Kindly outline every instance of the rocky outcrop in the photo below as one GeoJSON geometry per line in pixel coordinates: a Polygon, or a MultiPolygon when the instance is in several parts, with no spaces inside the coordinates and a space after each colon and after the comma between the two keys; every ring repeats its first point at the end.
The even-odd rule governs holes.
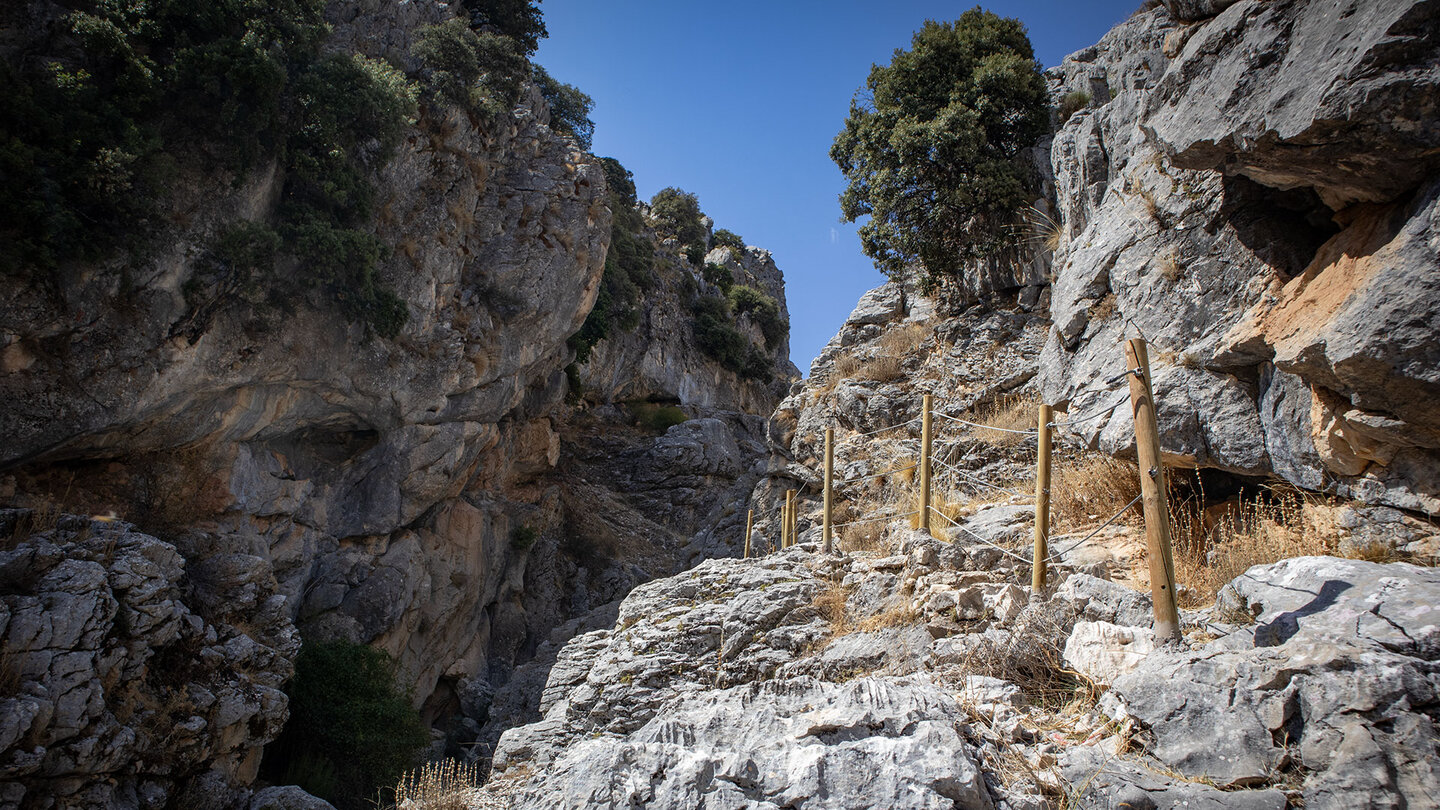
{"type": "Polygon", "coordinates": [[[1434,713],[1440,702],[1440,633],[1434,600],[1440,595],[1440,573],[1400,563],[1387,565],[1310,556],[1257,567],[1232,582],[1222,595],[1220,610],[1254,617],[1254,624],[1192,651],[1158,653],[1115,682],[1111,713],[1135,718],[1154,735],[1148,751],[1182,775],[1209,779],[1222,786],[1263,783],[1284,772],[1296,774],[1308,808],[1400,807],[1427,801],[1440,791],[1440,735],[1434,713]]]}
{"type": "Polygon", "coordinates": [[[596,613],[602,626],[576,636],[559,653],[544,690],[541,719],[503,734],[495,755],[495,784],[522,807],[784,807],[819,801],[828,807],[1050,807],[1061,798],[1088,809],[1115,805],[1280,808],[1302,800],[1307,807],[1398,807],[1422,803],[1437,790],[1436,758],[1435,575],[1429,568],[1305,557],[1253,568],[1230,584],[1217,609],[1183,615],[1190,646],[1150,650],[1146,596],[1063,565],[1052,571],[1060,586],[1036,600],[1013,579],[1025,569],[960,532],[947,543],[923,533],[898,531],[894,555],[825,556],[811,543],[755,560],[716,560],[636,589],[619,607],[596,613]],[[1115,683],[1096,707],[1094,685],[1069,694],[1078,701],[1061,710],[1053,700],[1072,661],[1115,683]]]}
{"type": "MultiPolygon", "coordinates": [[[[689,409],[734,411],[769,415],[799,372],[790,361],[788,328],[769,340],[751,314],[737,312],[736,325],[752,346],[760,347],[770,362],[769,379],[741,375],[708,358],[697,344],[692,301],[698,295],[724,295],[724,291],[707,279],[686,257],[672,252],[673,245],[662,245],[657,257],[655,285],[644,293],[641,321],[633,330],[617,330],[596,345],[589,359],[577,367],[584,398],[598,402],[634,401],[677,402],[689,409]]],[[[752,287],[776,301],[780,320],[788,325],[789,317],[784,281],[769,252],[752,246],[740,251],[718,246],[705,255],[704,264],[723,267],[736,284],[752,287]]]]}
{"type": "MultiPolygon", "coordinates": [[[[1123,367],[1119,338],[1143,333],[1151,345],[1164,450],[1173,462],[1256,476],[1276,475],[1303,487],[1434,514],[1440,507],[1440,439],[1428,404],[1438,392],[1433,324],[1440,316],[1434,281],[1436,181],[1437,11],[1433,3],[1398,0],[1377,3],[1236,1],[1147,7],[1051,74],[1057,93],[1085,89],[1092,104],[1065,121],[1054,136],[1052,153],[1060,228],[1051,305],[1055,333],[1041,357],[1040,386],[1046,400],[1079,412],[1110,405],[1124,391],[1104,383],[1123,367]]],[[[1129,416],[1122,410],[1079,431],[1082,440],[1109,453],[1133,452],[1129,416]]]]}
{"type": "Polygon", "coordinates": [[[0,533],[20,541],[0,554],[0,633],[4,686],[0,702],[0,802],[9,807],[231,807],[243,800],[259,766],[262,746],[278,734],[287,716],[282,684],[290,675],[300,640],[265,559],[231,552],[188,563],[174,546],[118,522],[6,510],[0,513],[0,533]]]}

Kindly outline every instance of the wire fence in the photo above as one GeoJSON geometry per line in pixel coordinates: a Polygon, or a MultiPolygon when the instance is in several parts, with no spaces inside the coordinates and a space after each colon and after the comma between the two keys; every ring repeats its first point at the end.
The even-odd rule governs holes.
{"type": "MultiPolygon", "coordinates": [[[[911,526],[929,531],[932,516],[944,522],[949,533],[993,549],[1031,569],[1033,593],[1046,586],[1046,568],[1086,544],[1144,501],[1152,582],[1168,583],[1154,592],[1170,601],[1165,607],[1156,596],[1156,635],[1175,635],[1174,574],[1167,531],[1151,531],[1150,520],[1167,520],[1154,398],[1143,338],[1126,342],[1126,370],[1103,381],[1103,386],[1076,392],[1069,401],[1097,399],[1103,404],[1064,419],[1055,419],[1052,407],[1040,404],[1035,428],[1023,429],[977,421],[934,410],[932,394],[924,395],[921,415],[863,432],[851,431],[846,444],[901,430],[909,431],[920,423],[919,461],[843,478],[834,476],[835,428],[826,429],[824,474],[805,468],[815,475],[801,489],[819,485],[825,502],[821,517],[823,548],[830,551],[836,529],[911,518],[911,526]],[[1142,492],[1098,525],[1054,536],[1049,531],[1052,437],[1054,431],[1089,424],[1110,416],[1127,401],[1132,402],[1142,492]],[[955,489],[970,487],[1001,493],[1012,498],[1027,498],[1027,494],[960,466],[958,461],[937,459],[934,452],[936,422],[966,429],[1033,437],[1037,448],[1034,537],[1030,557],[982,534],[980,530],[936,507],[932,487],[936,483],[955,489]],[[914,471],[903,483],[917,485],[916,509],[887,511],[883,507],[836,524],[832,520],[834,496],[840,488],[914,471]],[[1082,535],[1062,548],[1050,548],[1050,542],[1082,535]],[[1129,391],[1113,390],[1133,375],[1129,391]]],[[[795,544],[798,531],[797,489],[789,489],[781,516],[781,549],[795,544]]],[[[958,447],[951,436],[948,453],[958,447]]],[[[751,541],[747,522],[747,550],[751,541]]]]}

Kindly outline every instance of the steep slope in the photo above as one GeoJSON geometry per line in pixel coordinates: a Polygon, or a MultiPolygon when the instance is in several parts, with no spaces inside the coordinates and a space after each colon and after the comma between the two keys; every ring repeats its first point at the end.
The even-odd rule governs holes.
{"type": "MultiPolygon", "coordinates": [[[[792,375],[785,335],[765,336],[741,314],[735,322],[765,360],[744,380],[698,350],[680,291],[702,289],[697,270],[672,255],[659,272],[661,293],[642,303],[643,332],[618,331],[598,345],[585,403],[567,405],[570,339],[587,319],[602,286],[614,212],[601,163],[551,128],[546,102],[529,86],[514,109],[491,119],[438,101],[423,105],[389,161],[372,166],[376,216],[363,229],[385,245],[374,274],[407,305],[408,318],[393,339],[349,318],[317,288],[279,304],[241,295],[196,304],[219,238],[243,221],[270,222],[284,204],[285,168],[274,160],[238,178],[201,162],[182,166],[149,254],[122,254],[107,265],[71,265],[44,286],[21,274],[0,277],[9,305],[0,315],[1,495],[20,510],[5,515],[3,758],[4,800],[26,806],[229,806],[245,800],[265,745],[280,729],[297,639],[344,638],[385,649],[427,719],[471,743],[466,724],[487,715],[489,696],[556,626],[684,564],[711,542],[691,538],[752,486],[765,456],[763,419],[792,375]],[[681,404],[693,419],[669,431],[637,425],[629,399],[681,404]],[[35,630],[37,604],[66,623],[61,633],[35,630]],[[669,378],[640,370],[649,351],[669,378]],[[235,672],[216,667],[217,656],[234,656],[235,672]]],[[[336,4],[329,5],[326,52],[360,53],[426,76],[410,52],[421,28],[453,17],[447,4],[336,4]]],[[[731,266],[784,308],[783,279],[765,253],[713,258],[731,266]]]]}

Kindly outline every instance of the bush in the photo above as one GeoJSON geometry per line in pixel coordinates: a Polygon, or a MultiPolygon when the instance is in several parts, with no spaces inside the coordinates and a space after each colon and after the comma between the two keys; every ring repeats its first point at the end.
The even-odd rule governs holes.
{"type": "Polygon", "coordinates": [[[593,107],[593,100],[574,86],[562,83],[552,78],[543,67],[535,64],[532,68],[532,78],[550,109],[550,128],[557,133],[573,137],[581,149],[588,151],[591,147],[595,124],[588,116],[593,107]]]}
{"type": "Polygon", "coordinates": [[[349,641],[306,643],[296,660],[296,673],[285,689],[290,699],[290,718],[280,736],[266,750],[265,764],[269,781],[297,785],[345,810],[368,808],[378,789],[391,787],[415,763],[431,739],[427,729],[406,695],[395,687],[394,662],[382,651],[349,641]]]}
{"type": "Polygon", "coordinates": [[[766,354],[751,344],[744,334],[735,328],[727,300],[719,296],[708,295],[699,297],[693,305],[694,318],[692,328],[697,345],[704,354],[740,376],[767,382],[773,378],[770,359],[766,354]]]}
{"type": "Polygon", "coordinates": [[[734,285],[734,275],[726,266],[712,263],[706,263],[702,271],[702,279],[720,288],[723,293],[729,293],[734,285]]]}
{"type": "Polygon", "coordinates": [[[651,432],[659,434],[666,432],[669,428],[687,421],[688,417],[682,409],[674,405],[667,405],[655,403],[637,403],[631,405],[630,409],[638,425],[651,432]]]}
{"type": "Polygon", "coordinates": [[[568,344],[575,353],[575,363],[587,363],[592,348],[617,328],[628,331],[639,325],[641,317],[639,302],[642,292],[651,289],[654,283],[653,264],[654,245],[645,234],[644,222],[637,208],[634,183],[630,172],[613,158],[600,158],[606,176],[613,216],[611,242],[606,257],[601,287],[594,307],[579,331],[568,340],[568,344]]]}
{"type": "Polygon", "coordinates": [[[731,249],[738,255],[744,252],[746,248],[745,244],[742,238],[733,232],[723,228],[717,229],[713,232],[711,241],[712,247],[718,248],[723,247],[731,249]]]}
{"type": "Polygon", "coordinates": [[[728,297],[732,310],[738,314],[748,314],[761,330],[768,347],[775,347],[788,331],[788,322],[781,316],[779,305],[773,298],[756,288],[746,285],[737,285],[729,290],[728,297]]]}
{"type": "MultiPolygon", "coordinates": [[[[657,229],[676,238],[681,245],[690,246],[700,246],[702,259],[706,230],[701,220],[702,215],[696,195],[674,187],[666,187],[659,192],[651,199],[651,214],[656,223],[657,229]]],[[[697,265],[701,262],[691,259],[692,263],[697,265]]]]}
{"type": "Polygon", "coordinates": [[[507,37],[486,31],[477,34],[461,20],[453,19],[440,24],[420,28],[411,51],[424,65],[427,93],[432,98],[489,118],[495,118],[508,113],[519,99],[527,64],[515,41],[507,37]]]}
{"type": "Polygon", "coordinates": [[[510,535],[510,544],[511,548],[517,551],[523,551],[529,549],[538,538],[539,534],[537,529],[532,526],[524,525],[520,525],[513,528],[510,535]]]}
{"type": "Polygon", "coordinates": [[[478,31],[491,30],[514,41],[519,52],[525,56],[533,54],[538,47],[538,41],[548,36],[541,11],[529,0],[462,0],[462,4],[469,13],[470,26],[478,31]]]}
{"type": "Polygon", "coordinates": [[[344,53],[321,56],[319,45],[326,33],[321,0],[297,0],[287,3],[156,4],[100,3],[64,17],[68,28],[51,41],[36,43],[24,66],[0,66],[0,165],[8,180],[0,190],[0,271],[54,273],[66,259],[97,260],[121,248],[142,249],[180,151],[241,174],[265,156],[278,155],[284,162],[281,220],[257,251],[235,256],[237,234],[253,241],[263,226],[242,225],[222,236],[185,285],[188,300],[205,308],[187,314],[188,329],[199,328],[235,294],[252,303],[293,299],[297,288],[323,287],[349,317],[388,337],[397,333],[405,318],[403,301],[376,283],[372,258],[381,251],[366,234],[374,193],[368,178],[389,156],[415,106],[415,92],[402,74],[383,63],[344,53]],[[360,263],[340,268],[331,260],[314,276],[304,264],[297,278],[274,271],[281,255],[296,256],[319,236],[316,228],[328,229],[327,239],[344,243],[360,263]]]}
{"type": "Polygon", "coordinates": [[[859,229],[863,249],[885,273],[896,279],[919,263],[928,282],[940,282],[962,273],[967,262],[990,255],[1014,240],[1008,229],[1018,209],[1032,198],[1032,178],[1018,155],[1038,139],[1048,124],[1047,91],[1022,23],[975,8],[952,23],[927,22],[913,37],[911,51],[897,50],[890,65],[873,67],[867,80],[867,101],[853,101],[843,129],[829,152],[850,183],[839,200],[845,221],[870,217],[859,229]]]}
{"type": "Polygon", "coordinates": [[[1068,92],[1062,99],[1058,109],[1059,119],[1062,125],[1077,112],[1087,107],[1091,101],[1091,94],[1082,90],[1068,92]]]}

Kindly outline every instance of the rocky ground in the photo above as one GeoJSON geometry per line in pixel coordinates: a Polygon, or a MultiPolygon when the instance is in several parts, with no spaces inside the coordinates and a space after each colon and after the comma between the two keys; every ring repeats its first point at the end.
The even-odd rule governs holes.
{"type": "Polygon", "coordinates": [[[516,807],[894,808],[1191,807],[1432,807],[1440,793],[1436,720],[1440,705],[1440,623],[1435,622],[1440,575],[1428,568],[1310,556],[1253,568],[1229,586],[1215,609],[1185,612],[1186,643],[1150,653],[1148,596],[1062,565],[1054,587],[1032,599],[1024,566],[958,532],[942,540],[897,526],[894,554],[823,555],[812,543],[754,560],[713,560],[681,575],[640,586],[619,607],[612,624],[581,634],[559,652],[545,687],[542,720],[504,733],[495,755],[495,787],[516,807]]]}

